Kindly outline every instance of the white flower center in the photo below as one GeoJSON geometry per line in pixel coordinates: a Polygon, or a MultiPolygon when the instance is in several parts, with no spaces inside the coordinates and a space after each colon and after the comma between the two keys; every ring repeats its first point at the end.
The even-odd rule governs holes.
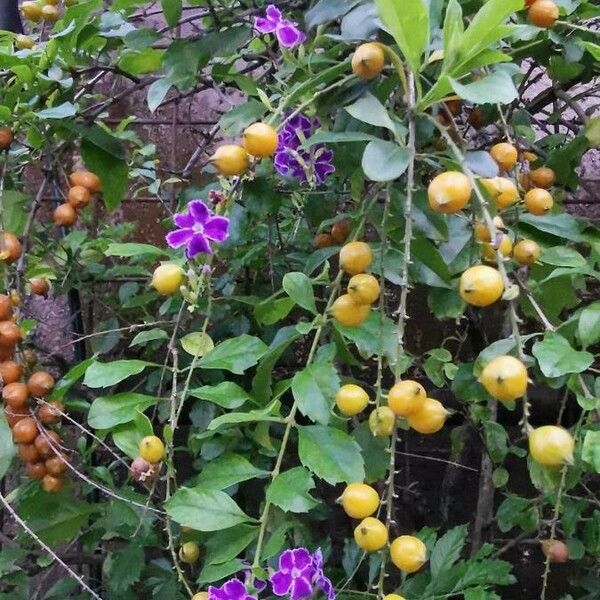
{"type": "Polygon", "coordinates": [[[293,567],[291,573],[292,578],[294,578],[294,579],[299,577],[301,573],[301,571],[295,567],[293,567]]]}
{"type": "Polygon", "coordinates": [[[192,228],[196,233],[203,233],[203,225],[200,223],[195,223],[192,228]]]}

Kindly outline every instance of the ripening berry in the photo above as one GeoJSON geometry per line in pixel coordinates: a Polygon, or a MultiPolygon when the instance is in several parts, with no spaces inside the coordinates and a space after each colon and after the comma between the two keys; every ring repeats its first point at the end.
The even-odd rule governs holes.
{"type": "Polygon", "coordinates": [[[547,190],[539,188],[533,188],[525,194],[524,201],[527,211],[531,214],[538,216],[542,216],[548,213],[551,209],[554,203],[551,195],[547,190]]]}
{"type": "Polygon", "coordinates": [[[0,235],[0,260],[6,262],[7,264],[11,264],[20,258],[22,251],[22,246],[18,238],[13,233],[7,232],[2,232],[0,235]]]}
{"type": "Polygon", "coordinates": [[[474,306],[483,307],[489,306],[498,300],[503,295],[504,287],[501,275],[497,270],[489,266],[483,265],[477,265],[467,269],[461,276],[459,292],[464,301],[474,306]]]}
{"type": "Polygon", "coordinates": [[[447,214],[454,213],[464,208],[468,203],[471,195],[472,189],[470,181],[462,172],[456,171],[447,171],[436,176],[431,182],[428,187],[428,194],[429,204],[434,212],[447,214]]]}
{"type": "Polygon", "coordinates": [[[421,409],[427,397],[426,392],[422,385],[415,381],[411,380],[398,381],[389,391],[388,396],[388,405],[396,417],[407,417],[421,409]]]}
{"type": "Polygon", "coordinates": [[[23,372],[23,368],[21,364],[13,360],[8,360],[0,363],[0,381],[3,386],[14,383],[19,382],[22,376],[23,372]]]}
{"type": "Polygon", "coordinates": [[[351,483],[347,485],[341,497],[341,502],[344,510],[349,517],[356,519],[363,519],[371,515],[377,510],[380,501],[379,496],[375,489],[368,485],[363,483],[351,483]]]}
{"type": "Polygon", "coordinates": [[[556,468],[573,462],[573,453],[575,445],[574,439],[568,431],[560,426],[546,425],[535,429],[529,433],[529,451],[534,461],[543,466],[551,468],[556,468]]]}
{"type": "Polygon", "coordinates": [[[13,304],[10,297],[4,294],[0,294],[0,321],[9,320],[12,316],[13,308],[13,304]]]}
{"type": "Polygon", "coordinates": [[[318,249],[334,246],[335,243],[330,233],[318,233],[313,239],[313,246],[318,249]]]}
{"type": "Polygon", "coordinates": [[[14,442],[21,444],[31,444],[36,439],[38,432],[36,423],[34,419],[30,417],[25,417],[17,422],[13,427],[12,432],[14,442]]]}
{"type": "Polygon", "coordinates": [[[55,381],[52,375],[45,371],[39,371],[32,374],[27,383],[27,386],[30,394],[35,397],[44,397],[54,388],[55,381]]]}
{"type": "Polygon", "coordinates": [[[82,186],[74,186],[69,189],[68,196],[68,202],[71,206],[77,210],[84,207],[88,205],[91,199],[91,193],[86,187],[82,186]]]}
{"type": "Polygon", "coordinates": [[[263,158],[272,156],[276,151],[278,144],[278,135],[275,129],[269,124],[260,122],[256,122],[244,130],[243,137],[243,146],[247,153],[258,158],[263,158]]]}
{"type": "Polygon", "coordinates": [[[396,567],[405,573],[413,573],[417,571],[424,565],[427,560],[427,550],[425,544],[419,539],[413,536],[407,535],[403,535],[393,540],[390,546],[390,558],[396,567]]]}
{"type": "MultiPolygon", "coordinates": [[[[512,241],[508,235],[503,234],[497,249],[503,258],[509,258],[513,250],[513,246],[512,241]]],[[[485,260],[490,261],[496,261],[496,250],[491,243],[483,243],[482,246],[482,254],[485,260]]]]}
{"type": "Polygon", "coordinates": [[[248,154],[244,148],[238,145],[232,144],[225,144],[216,149],[210,160],[210,161],[216,168],[220,175],[228,177],[233,176],[242,176],[248,169],[250,160],[248,154]]]}
{"type": "Polygon", "coordinates": [[[513,401],[521,397],[525,394],[527,387],[527,370],[524,364],[516,358],[509,355],[503,355],[492,359],[484,368],[479,378],[480,382],[492,397],[502,402],[513,401]]]}
{"type": "Polygon", "coordinates": [[[563,563],[569,561],[569,552],[567,544],[560,540],[552,539],[546,539],[541,542],[542,550],[544,554],[548,558],[550,563],[563,563]]]}
{"type": "Polygon", "coordinates": [[[337,298],[331,307],[330,312],[335,321],[341,325],[349,327],[357,326],[364,322],[368,317],[370,313],[370,305],[364,304],[359,304],[348,294],[343,294],[337,298]]]}
{"type": "Polygon", "coordinates": [[[21,34],[16,36],[15,40],[15,44],[18,49],[32,49],[35,44],[34,40],[29,36],[21,34]]]}
{"type": "Polygon", "coordinates": [[[380,406],[372,411],[369,416],[368,422],[369,428],[372,434],[377,437],[388,437],[392,435],[396,425],[396,418],[391,409],[387,406],[380,406]]]}
{"type": "Polygon", "coordinates": [[[431,398],[426,398],[420,408],[415,412],[407,416],[407,421],[410,427],[421,434],[434,434],[442,429],[449,414],[442,404],[438,400],[431,398]]]}
{"type": "Polygon", "coordinates": [[[388,543],[388,532],[386,526],[378,519],[371,517],[367,517],[358,524],[354,531],[354,537],[357,545],[363,550],[367,552],[374,552],[383,548],[388,543]]]}
{"type": "Polygon", "coordinates": [[[348,220],[344,219],[333,224],[331,231],[331,236],[334,242],[340,245],[344,243],[350,233],[350,224],[348,220]]]}
{"type": "Polygon", "coordinates": [[[514,182],[508,178],[502,177],[496,177],[492,178],[484,178],[480,180],[483,186],[493,200],[498,210],[501,210],[509,207],[515,204],[520,198],[518,190],[514,182]]]}
{"type": "Polygon", "coordinates": [[[490,150],[490,154],[492,157],[503,171],[507,171],[516,165],[518,158],[518,153],[516,148],[511,143],[503,142],[494,145],[490,150]]]}
{"type": "Polygon", "coordinates": [[[378,280],[373,275],[365,273],[360,273],[352,277],[348,284],[347,291],[353,300],[359,304],[370,305],[374,303],[379,298],[380,292],[380,286],[378,280]]]}
{"type": "Polygon", "coordinates": [[[153,274],[151,285],[160,295],[167,296],[173,295],[179,292],[180,288],[184,281],[185,277],[185,272],[180,266],[168,263],[167,264],[163,264],[156,268],[153,274]]]}
{"type": "Polygon", "coordinates": [[[192,541],[188,541],[181,545],[178,555],[181,562],[188,564],[194,564],[198,559],[200,555],[200,549],[197,543],[192,541]]]}
{"type": "Polygon", "coordinates": [[[531,265],[540,257],[541,251],[539,245],[533,240],[526,239],[518,242],[515,245],[513,249],[513,257],[520,265],[531,265]]]}
{"type": "Polygon", "coordinates": [[[86,188],[91,194],[98,193],[101,189],[101,179],[95,174],[86,170],[75,170],[69,176],[69,182],[72,187],[80,186],[86,188]]]}
{"type": "Polygon", "coordinates": [[[385,53],[380,44],[372,42],[359,45],[352,56],[352,70],[355,75],[361,79],[366,80],[371,80],[378,76],[383,70],[385,63],[385,53]]]}
{"type": "Polygon", "coordinates": [[[13,409],[23,409],[28,405],[29,397],[27,386],[23,383],[16,381],[16,382],[5,384],[2,390],[2,399],[6,405],[13,409]]]}
{"type": "Polygon", "coordinates": [[[25,464],[25,470],[28,477],[33,480],[42,480],[46,476],[47,472],[44,462],[32,462],[25,464]]]}
{"type": "Polygon", "coordinates": [[[373,254],[371,249],[367,243],[360,241],[355,241],[345,244],[341,249],[339,255],[339,260],[340,268],[350,275],[356,275],[365,271],[370,265],[373,258],[373,254]]]}
{"type": "Polygon", "coordinates": [[[64,486],[64,479],[48,474],[42,478],[42,487],[45,492],[50,493],[57,493],[61,491],[64,486]]]}
{"type": "Polygon", "coordinates": [[[366,391],[358,385],[352,384],[344,384],[338,391],[335,397],[335,402],[341,414],[345,416],[353,416],[362,412],[367,406],[369,401],[369,397],[366,391]]]}
{"type": "Polygon", "coordinates": [[[528,19],[535,25],[542,28],[552,28],[559,17],[559,10],[557,5],[551,0],[536,0],[530,7],[528,11],[528,19]]]}
{"type": "Polygon", "coordinates": [[[47,4],[41,8],[41,16],[42,20],[50,22],[54,22],[58,20],[60,16],[59,10],[55,5],[47,4]]]}
{"type": "Polygon", "coordinates": [[[66,227],[72,227],[77,221],[77,213],[71,204],[67,203],[63,203],[56,208],[53,213],[53,219],[55,224],[59,226],[66,227]]]}
{"type": "Polygon", "coordinates": [[[556,180],[556,174],[551,168],[547,167],[540,167],[535,169],[530,172],[530,179],[533,185],[538,188],[547,189],[553,186],[556,180]]]}
{"type": "Polygon", "coordinates": [[[159,462],[163,459],[165,452],[165,448],[161,439],[156,436],[146,436],[140,441],[139,448],[140,457],[152,464],[155,464],[159,462]]]}
{"type": "Polygon", "coordinates": [[[21,13],[25,19],[27,19],[33,22],[37,22],[41,20],[42,16],[42,7],[35,1],[31,0],[27,0],[22,3],[20,7],[21,13]]]}

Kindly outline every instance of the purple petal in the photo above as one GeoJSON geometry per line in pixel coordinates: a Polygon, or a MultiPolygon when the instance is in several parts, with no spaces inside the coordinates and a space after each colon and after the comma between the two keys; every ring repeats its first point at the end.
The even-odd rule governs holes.
{"type": "Polygon", "coordinates": [[[329,578],[322,575],[318,578],[317,582],[317,586],[321,589],[326,596],[327,596],[328,600],[334,600],[336,596],[335,590],[329,578]]]}
{"type": "Polygon", "coordinates": [[[302,570],[308,567],[312,567],[312,557],[306,548],[298,548],[293,550],[293,560],[294,566],[298,569],[302,570]]]}
{"type": "Polygon", "coordinates": [[[222,242],[227,239],[229,227],[229,219],[221,216],[213,216],[206,221],[204,225],[204,233],[208,238],[217,242],[222,242]]]}
{"type": "Polygon", "coordinates": [[[188,213],[178,213],[173,216],[173,220],[176,225],[181,228],[191,228],[194,224],[194,220],[192,216],[188,213]]]}
{"type": "Polygon", "coordinates": [[[232,599],[243,600],[247,596],[247,592],[245,587],[243,583],[238,579],[232,579],[223,584],[222,589],[224,591],[228,598],[232,599]]]}
{"type": "Polygon", "coordinates": [[[191,239],[188,244],[186,252],[186,256],[191,259],[199,254],[203,253],[208,254],[213,254],[208,241],[204,235],[200,233],[196,233],[191,239]]]}
{"type": "Polygon", "coordinates": [[[307,36],[302,32],[291,22],[287,20],[283,20],[277,25],[276,35],[281,45],[287,48],[292,48],[304,42],[307,36]]]}
{"type": "Polygon", "coordinates": [[[317,549],[313,554],[313,563],[315,567],[318,571],[322,571],[323,563],[323,556],[321,548],[317,548],[317,549]]]}
{"type": "Polygon", "coordinates": [[[267,582],[263,580],[258,579],[254,579],[254,587],[258,593],[262,591],[266,588],[267,584],[267,582]]]}
{"type": "Polygon", "coordinates": [[[291,571],[295,564],[295,558],[293,550],[288,549],[281,554],[279,558],[279,570],[286,572],[291,571]]]}
{"type": "Polygon", "coordinates": [[[282,20],[282,14],[280,10],[276,6],[271,4],[267,6],[265,13],[268,20],[276,24],[282,20]]]}
{"type": "Polygon", "coordinates": [[[289,591],[292,584],[292,578],[289,573],[285,573],[281,571],[277,571],[272,575],[270,579],[272,586],[273,593],[278,596],[283,596],[287,595],[289,591]]]}
{"type": "Polygon", "coordinates": [[[265,18],[261,17],[254,17],[254,29],[262,34],[266,34],[274,32],[278,25],[265,18]]]}
{"type": "Polygon", "coordinates": [[[208,591],[208,599],[211,600],[227,600],[227,595],[219,588],[213,586],[209,586],[208,591]]]}
{"type": "Polygon", "coordinates": [[[311,596],[313,592],[312,586],[309,580],[303,577],[295,578],[292,584],[290,592],[290,596],[291,600],[298,600],[302,598],[306,598],[311,596]]]}
{"type": "Polygon", "coordinates": [[[188,228],[186,229],[180,229],[169,232],[166,236],[166,241],[169,246],[173,248],[178,248],[188,243],[194,234],[193,229],[188,228]]]}
{"type": "Polygon", "coordinates": [[[189,203],[188,207],[190,214],[193,218],[196,223],[204,224],[211,215],[211,211],[209,209],[202,201],[198,200],[194,200],[189,203]]]}

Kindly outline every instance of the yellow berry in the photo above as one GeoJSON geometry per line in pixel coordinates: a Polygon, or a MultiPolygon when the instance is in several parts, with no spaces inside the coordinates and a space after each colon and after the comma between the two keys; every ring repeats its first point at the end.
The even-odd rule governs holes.
{"type": "Polygon", "coordinates": [[[426,392],[422,385],[415,381],[411,380],[404,380],[396,383],[390,390],[388,396],[388,405],[396,417],[406,417],[418,411],[423,405],[427,397],[426,392]]]}
{"type": "Polygon", "coordinates": [[[471,195],[472,187],[470,181],[462,172],[454,171],[447,171],[436,176],[431,182],[428,187],[428,197],[430,206],[434,212],[447,214],[456,212],[464,208],[468,203],[471,195]]]}
{"type": "Polygon", "coordinates": [[[539,188],[533,188],[525,194],[524,201],[527,211],[531,214],[538,216],[542,216],[548,213],[551,209],[554,203],[551,195],[547,190],[539,188]]]}
{"type": "Polygon", "coordinates": [[[159,462],[163,459],[165,452],[165,448],[161,439],[156,436],[146,436],[140,441],[139,448],[140,455],[143,459],[152,464],[155,464],[159,462]]]}
{"type": "Polygon", "coordinates": [[[380,294],[380,288],[378,280],[372,274],[360,273],[350,279],[347,289],[348,293],[357,303],[369,305],[375,302],[378,298],[380,294]]]}
{"type": "Polygon", "coordinates": [[[532,457],[536,462],[544,466],[552,468],[560,467],[565,464],[572,464],[575,442],[572,436],[567,430],[559,426],[547,425],[535,429],[528,435],[529,443],[529,450],[532,457]]]}
{"type": "Polygon", "coordinates": [[[480,307],[489,306],[498,300],[502,295],[504,287],[501,275],[497,270],[489,266],[483,265],[477,265],[467,269],[461,276],[459,292],[462,298],[469,304],[480,307]]]}
{"type": "Polygon", "coordinates": [[[337,298],[331,307],[330,312],[336,322],[344,326],[351,327],[357,326],[364,322],[368,317],[370,312],[370,305],[359,304],[348,294],[344,294],[337,298]]]}
{"type": "Polygon", "coordinates": [[[341,502],[344,510],[349,517],[356,519],[363,519],[371,515],[377,510],[380,501],[379,496],[375,489],[368,485],[363,483],[351,483],[347,485],[341,497],[341,502]]]}
{"type": "Polygon", "coordinates": [[[541,251],[539,245],[533,240],[526,239],[520,241],[514,246],[513,253],[513,257],[519,264],[526,265],[531,265],[540,257],[541,251]]]}
{"type": "Polygon", "coordinates": [[[198,559],[200,555],[200,548],[196,542],[191,541],[185,543],[181,545],[178,555],[181,562],[188,564],[194,564],[198,559]]]}
{"type": "MultiPolygon", "coordinates": [[[[498,249],[502,257],[507,258],[511,255],[513,248],[512,241],[508,235],[504,234],[501,239],[498,249]]],[[[491,243],[483,243],[482,246],[482,254],[485,259],[489,261],[496,261],[496,250],[491,243]]]]}
{"type": "Polygon", "coordinates": [[[374,552],[380,550],[387,544],[388,538],[388,532],[386,526],[378,519],[371,517],[367,517],[358,524],[354,531],[354,537],[357,544],[360,548],[367,552],[374,552]]]}
{"type": "Polygon", "coordinates": [[[502,402],[513,401],[521,397],[525,394],[527,387],[527,370],[524,364],[516,358],[508,355],[503,355],[492,359],[484,368],[479,379],[481,383],[492,397],[502,402]]]}
{"type": "Polygon", "coordinates": [[[373,254],[371,249],[367,243],[360,241],[355,241],[345,244],[341,249],[339,255],[339,260],[340,268],[350,275],[356,275],[365,271],[370,265],[373,258],[373,254]]]}
{"type": "Polygon", "coordinates": [[[352,59],[352,69],[354,74],[361,79],[366,80],[370,80],[378,76],[383,70],[385,63],[385,54],[380,44],[370,42],[362,44],[356,49],[352,59]]]}
{"type": "Polygon", "coordinates": [[[507,171],[515,165],[518,159],[518,153],[515,147],[511,144],[504,142],[496,144],[491,148],[490,153],[493,158],[502,170],[507,171]]]}
{"type": "Polygon", "coordinates": [[[163,264],[156,268],[153,274],[151,284],[160,295],[168,296],[177,293],[184,280],[185,276],[184,270],[178,265],[167,263],[169,264],[163,264]]]}
{"type": "Polygon", "coordinates": [[[244,148],[238,145],[232,144],[224,144],[217,149],[210,159],[210,161],[216,168],[220,175],[225,176],[240,176],[246,172],[249,166],[249,158],[248,154],[244,148]]]}
{"type": "Polygon", "coordinates": [[[368,422],[371,433],[377,437],[388,437],[392,435],[396,424],[396,418],[391,409],[387,406],[380,406],[372,411],[369,416],[368,422]]]}
{"type": "Polygon", "coordinates": [[[413,536],[407,535],[403,535],[393,540],[390,546],[390,556],[392,561],[397,568],[406,573],[413,573],[417,571],[424,565],[427,560],[427,550],[425,544],[419,539],[413,536]]]}
{"type": "Polygon", "coordinates": [[[502,177],[496,177],[488,179],[484,178],[480,180],[483,186],[494,201],[497,208],[500,210],[507,208],[515,204],[520,198],[518,190],[514,182],[508,178],[502,177]]]}
{"type": "Polygon", "coordinates": [[[354,384],[344,384],[338,391],[335,398],[336,405],[341,413],[345,416],[353,416],[358,414],[364,410],[368,404],[369,400],[369,397],[365,390],[359,386],[354,384]]]}
{"type": "Polygon", "coordinates": [[[432,434],[442,430],[449,413],[438,400],[431,398],[426,398],[419,410],[407,416],[407,421],[410,427],[421,434],[432,434]]]}
{"type": "Polygon", "coordinates": [[[271,156],[275,153],[278,145],[278,135],[275,129],[271,126],[265,123],[257,122],[245,129],[243,136],[243,142],[244,148],[248,154],[259,158],[263,158],[271,156]]]}

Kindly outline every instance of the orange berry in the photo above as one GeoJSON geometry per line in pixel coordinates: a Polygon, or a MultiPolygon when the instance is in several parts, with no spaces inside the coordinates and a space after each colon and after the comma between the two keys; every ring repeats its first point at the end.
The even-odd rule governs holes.
{"type": "Polygon", "coordinates": [[[318,233],[313,239],[313,246],[318,249],[329,247],[335,245],[334,241],[332,237],[329,233],[318,233]]]}
{"type": "Polygon", "coordinates": [[[18,260],[21,255],[22,249],[21,243],[15,235],[9,232],[2,232],[0,235],[0,260],[10,264],[18,260]]]}
{"type": "Polygon", "coordinates": [[[101,179],[95,174],[86,170],[76,170],[70,174],[69,179],[71,187],[80,186],[87,188],[92,194],[97,193],[101,190],[101,179]]]}
{"type": "Polygon", "coordinates": [[[11,129],[7,127],[0,127],[0,151],[8,150],[14,140],[14,136],[11,129]]]}
{"type": "Polygon", "coordinates": [[[535,241],[526,239],[520,241],[514,246],[513,253],[513,257],[520,265],[531,265],[538,259],[541,253],[540,247],[535,241]]]}
{"type": "Polygon", "coordinates": [[[454,213],[464,208],[468,203],[471,195],[472,187],[470,181],[462,172],[454,171],[447,171],[436,176],[431,182],[428,187],[428,194],[429,204],[433,211],[439,213],[454,213]]]}
{"type": "Polygon", "coordinates": [[[551,187],[555,183],[556,177],[555,172],[551,168],[547,167],[540,167],[530,172],[530,179],[533,185],[539,188],[547,189],[551,187]]]}
{"type": "Polygon", "coordinates": [[[331,236],[336,244],[343,244],[347,238],[350,232],[350,224],[348,220],[339,221],[332,226],[331,232],[331,236]]]}
{"type": "Polygon", "coordinates": [[[494,145],[490,150],[490,154],[502,170],[507,171],[513,167],[517,163],[518,157],[517,149],[511,144],[506,142],[502,142],[494,145]]]}
{"type": "Polygon", "coordinates": [[[525,194],[524,200],[527,211],[532,214],[538,216],[542,216],[548,213],[551,209],[554,203],[551,195],[547,190],[539,188],[534,188],[525,194]]]}
{"type": "Polygon", "coordinates": [[[86,187],[82,186],[74,186],[69,189],[68,196],[68,202],[73,208],[78,209],[84,207],[88,205],[91,199],[91,193],[86,187]]]}
{"type": "Polygon", "coordinates": [[[366,80],[371,80],[378,76],[382,71],[385,65],[385,54],[380,44],[371,42],[359,45],[352,56],[352,70],[355,75],[361,79],[366,80]]]}
{"type": "Polygon", "coordinates": [[[552,28],[559,17],[559,10],[557,5],[551,0],[537,0],[529,7],[528,14],[529,20],[535,25],[542,28],[552,28]]]}
{"type": "Polygon", "coordinates": [[[53,217],[54,223],[59,226],[68,227],[72,227],[77,221],[77,214],[74,208],[69,203],[65,203],[60,205],[54,210],[53,217]]]}

